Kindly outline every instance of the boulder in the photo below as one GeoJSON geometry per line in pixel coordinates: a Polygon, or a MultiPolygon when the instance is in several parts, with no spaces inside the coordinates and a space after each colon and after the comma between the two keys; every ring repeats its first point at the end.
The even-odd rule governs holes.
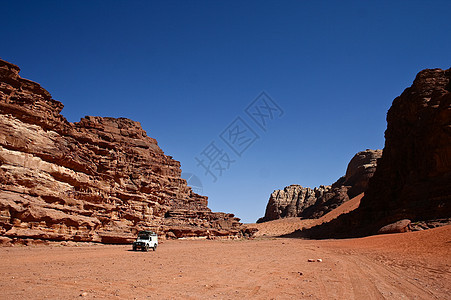
{"type": "Polygon", "coordinates": [[[407,219],[404,219],[391,224],[389,224],[379,229],[378,232],[380,234],[401,233],[407,232],[411,231],[411,221],[407,219]]]}

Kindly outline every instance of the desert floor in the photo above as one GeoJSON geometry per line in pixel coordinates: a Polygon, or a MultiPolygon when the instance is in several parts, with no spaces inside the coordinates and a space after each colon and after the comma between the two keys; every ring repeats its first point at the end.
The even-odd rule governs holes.
{"type": "Polygon", "coordinates": [[[431,230],[401,234],[383,235],[351,240],[326,240],[322,241],[267,237],[250,240],[186,240],[164,241],[155,252],[132,252],[130,246],[121,245],[43,246],[17,246],[0,248],[0,299],[72,299],[76,298],[163,299],[320,299],[451,299],[451,225],[431,230]],[[322,262],[308,262],[309,259],[322,259],[322,262]]]}

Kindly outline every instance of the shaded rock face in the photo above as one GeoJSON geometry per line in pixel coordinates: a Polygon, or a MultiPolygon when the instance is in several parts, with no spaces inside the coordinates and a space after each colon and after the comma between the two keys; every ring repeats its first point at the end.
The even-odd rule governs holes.
{"type": "Polygon", "coordinates": [[[25,239],[87,241],[111,243],[128,242],[134,238],[137,230],[147,229],[172,236],[223,236],[238,235],[242,224],[233,214],[213,213],[207,206],[207,198],[194,193],[181,176],[180,163],[163,153],[154,139],[149,137],[138,122],[123,118],[84,117],[79,123],[69,123],[60,113],[63,106],[38,84],[20,77],[18,67],[0,59],[0,235],[10,238],[25,239]]]}
{"type": "Polygon", "coordinates": [[[358,209],[346,215],[341,216],[332,222],[315,227],[303,233],[305,237],[326,238],[353,237],[376,234],[380,228],[404,219],[412,220],[412,230],[429,228],[449,224],[451,219],[451,70],[427,69],[419,72],[411,87],[407,88],[401,95],[394,100],[387,114],[387,129],[385,133],[386,139],[382,157],[378,162],[377,170],[371,180],[358,209]]]}
{"type": "Polygon", "coordinates": [[[367,189],[369,180],[373,175],[376,169],[377,160],[382,154],[382,150],[368,150],[357,153],[352,159],[348,165],[346,175],[342,177],[331,186],[322,186],[313,189],[303,187],[299,185],[291,185],[286,187],[282,190],[275,190],[271,195],[266,208],[265,216],[257,221],[262,222],[288,217],[314,218],[318,218],[352,198],[362,193],[367,189]]]}
{"type": "Polygon", "coordinates": [[[451,217],[451,82],[451,70],[430,69],[419,72],[411,86],[395,99],[387,115],[387,129],[385,133],[386,138],[384,152],[368,190],[361,203],[362,211],[365,217],[374,222],[390,223],[402,219],[408,219],[415,221],[451,217]]]}

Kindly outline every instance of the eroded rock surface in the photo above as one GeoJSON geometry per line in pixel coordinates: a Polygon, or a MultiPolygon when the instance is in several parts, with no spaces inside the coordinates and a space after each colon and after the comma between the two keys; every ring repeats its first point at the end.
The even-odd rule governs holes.
{"type": "Polygon", "coordinates": [[[403,219],[408,219],[416,221],[451,217],[451,70],[427,69],[419,73],[411,86],[395,99],[387,115],[387,129],[385,133],[386,138],[384,152],[367,192],[361,203],[363,216],[372,222],[389,223],[403,219]]]}
{"type": "Polygon", "coordinates": [[[331,222],[308,230],[304,235],[318,238],[341,237],[353,237],[371,234],[376,234],[381,227],[405,219],[412,220],[412,230],[424,229],[449,224],[451,219],[451,69],[446,70],[436,69],[427,69],[418,73],[411,87],[405,89],[403,93],[393,101],[392,105],[387,114],[387,129],[385,133],[385,145],[382,156],[378,163],[377,168],[358,209],[331,222]]]}
{"type": "Polygon", "coordinates": [[[60,114],[63,104],[51,98],[50,94],[38,84],[20,77],[18,67],[0,59],[0,234],[3,238],[102,242],[107,243],[127,242],[133,239],[137,230],[147,229],[156,231],[162,235],[181,237],[190,236],[235,236],[240,234],[241,222],[232,214],[214,213],[207,207],[208,199],[193,192],[181,175],[180,163],[162,152],[155,139],[148,137],[138,122],[123,118],[84,117],[79,123],[70,123],[60,114]]]}
{"type": "Polygon", "coordinates": [[[313,189],[296,185],[291,185],[286,187],[282,190],[276,190],[272,193],[268,202],[265,214],[266,215],[257,222],[264,222],[281,218],[290,217],[313,218],[318,218],[339,206],[350,199],[366,191],[368,187],[368,182],[376,170],[377,160],[382,154],[382,150],[368,150],[357,153],[352,159],[348,165],[346,175],[342,177],[331,186],[321,186],[313,189]]]}

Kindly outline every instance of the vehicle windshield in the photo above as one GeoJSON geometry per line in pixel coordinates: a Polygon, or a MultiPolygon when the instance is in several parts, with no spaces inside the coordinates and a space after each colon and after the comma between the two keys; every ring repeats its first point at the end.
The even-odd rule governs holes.
{"type": "Polygon", "coordinates": [[[149,236],[145,235],[140,235],[139,234],[138,239],[144,240],[148,240],[149,238],[149,236]]]}

